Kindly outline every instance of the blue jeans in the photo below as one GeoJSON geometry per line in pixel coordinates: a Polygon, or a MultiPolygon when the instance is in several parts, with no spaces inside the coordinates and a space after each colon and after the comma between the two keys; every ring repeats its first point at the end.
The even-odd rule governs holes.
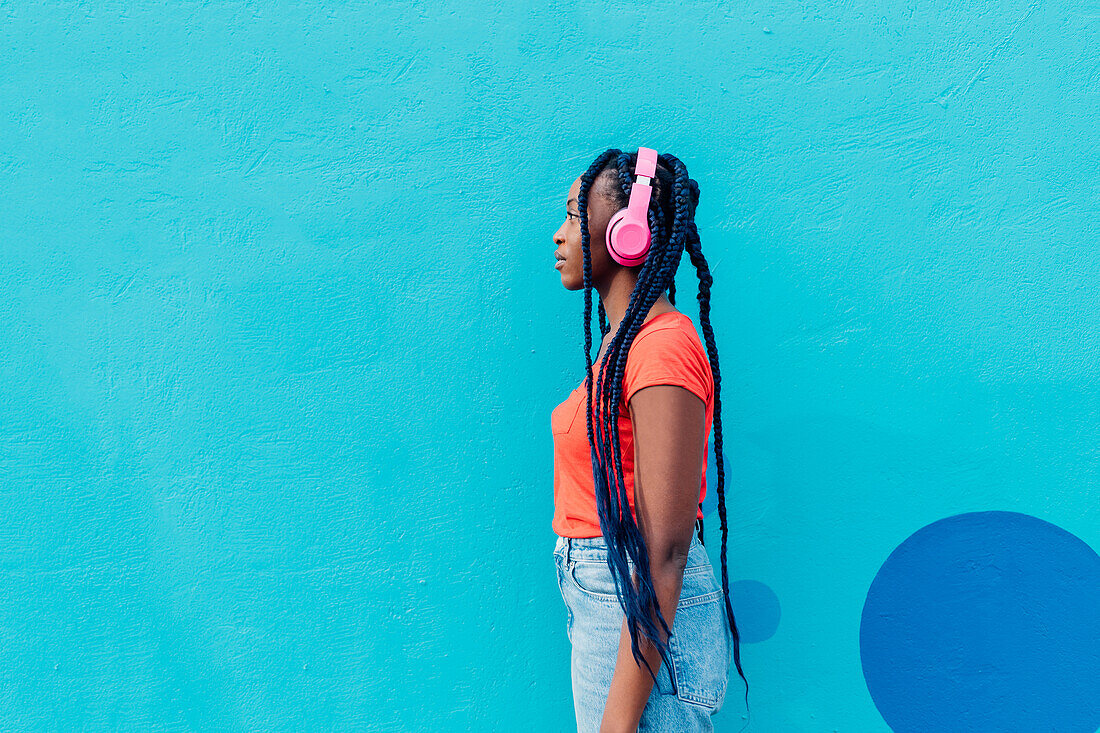
{"type": "MultiPolygon", "coordinates": [[[[732,651],[732,634],[728,626],[721,584],[716,578],[704,546],[693,536],[669,643],[672,670],[663,662],[639,723],[638,731],[714,731],[711,717],[721,708],[728,683],[732,651]]],[[[571,680],[578,733],[598,733],[616,664],[624,614],[615,592],[615,585],[607,564],[608,550],[603,538],[557,538],[554,551],[558,583],[567,611],[566,632],[571,645],[571,680]]]]}

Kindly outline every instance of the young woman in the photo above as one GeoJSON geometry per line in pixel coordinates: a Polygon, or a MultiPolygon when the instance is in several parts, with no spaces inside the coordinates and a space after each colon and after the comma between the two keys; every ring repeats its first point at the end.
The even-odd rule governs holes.
{"type": "Polygon", "coordinates": [[[710,274],[693,218],[700,190],[678,158],[641,147],[635,155],[612,149],[600,155],[571,186],[566,205],[566,219],[554,236],[561,280],[566,290],[584,290],[585,379],[550,415],[554,444],[555,559],[558,581],[567,610],[567,634],[572,647],[571,678],[578,731],[709,731],[726,694],[731,655],[743,680],[739,654],[739,638],[729,599],[725,552],[727,535],[724,495],[718,358],[709,313],[710,274]],[[701,503],[706,490],[706,455],[712,420],[718,471],[716,482],[722,535],[721,586],[717,582],[703,542],[701,503]],[[675,274],[685,248],[698,273],[700,316],[707,344],[705,350],[689,316],[675,309],[675,274]],[[591,360],[591,290],[598,290],[600,331],[604,337],[595,364],[591,360]],[[635,219],[635,233],[623,235],[623,213],[635,219]]]}

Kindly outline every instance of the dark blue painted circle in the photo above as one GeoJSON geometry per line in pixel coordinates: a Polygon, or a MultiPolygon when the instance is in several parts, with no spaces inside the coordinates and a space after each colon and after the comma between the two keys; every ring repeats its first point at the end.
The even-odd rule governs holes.
{"type": "MultiPolygon", "coordinates": [[[[739,580],[730,583],[730,603],[734,613],[734,619],[741,643],[753,643],[770,639],[776,632],[780,619],[780,605],[776,594],[766,585],[754,580],[739,580]]],[[[721,583],[719,566],[715,571],[716,575],[721,583]]]]}
{"type": "Polygon", "coordinates": [[[1025,514],[1003,511],[984,511],[951,516],[919,529],[892,552],[870,585],[861,619],[860,644],[862,667],[868,689],[881,715],[895,733],[1002,731],[1056,731],[1060,733],[1095,733],[1100,725],[1100,556],[1083,541],[1053,524],[1025,514]]]}

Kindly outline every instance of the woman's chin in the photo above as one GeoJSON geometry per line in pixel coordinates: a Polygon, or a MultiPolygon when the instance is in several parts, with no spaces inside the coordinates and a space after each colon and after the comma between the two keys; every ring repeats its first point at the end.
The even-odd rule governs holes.
{"type": "Polygon", "coordinates": [[[583,289],[583,280],[577,273],[576,275],[563,267],[559,271],[563,287],[570,291],[575,291],[583,289]]]}

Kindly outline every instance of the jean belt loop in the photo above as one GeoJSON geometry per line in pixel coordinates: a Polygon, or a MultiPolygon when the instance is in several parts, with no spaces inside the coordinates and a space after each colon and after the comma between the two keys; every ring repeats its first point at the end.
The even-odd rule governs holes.
{"type": "Polygon", "coordinates": [[[570,557],[570,553],[572,545],[572,538],[566,538],[566,544],[565,561],[567,566],[569,565],[570,557]]]}

